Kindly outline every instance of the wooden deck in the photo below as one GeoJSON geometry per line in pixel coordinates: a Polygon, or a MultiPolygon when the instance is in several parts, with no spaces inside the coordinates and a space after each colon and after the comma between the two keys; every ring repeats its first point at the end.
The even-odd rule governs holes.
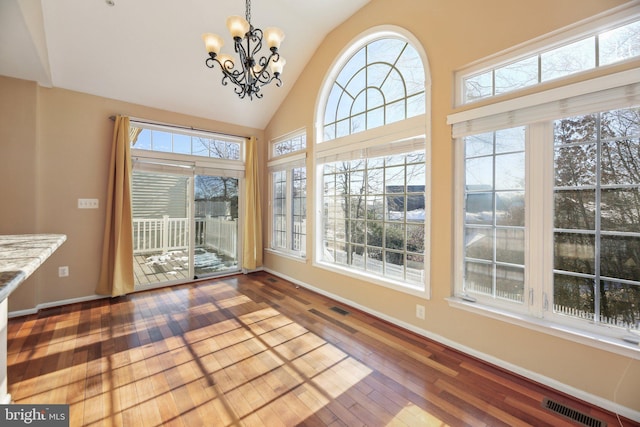
{"type": "Polygon", "coordinates": [[[156,254],[134,255],[134,273],[136,286],[175,281],[180,281],[191,280],[188,276],[189,269],[186,252],[172,252],[168,256],[164,256],[160,253],[156,254]]]}
{"type": "Polygon", "coordinates": [[[36,314],[8,320],[8,388],[16,404],[70,404],[70,426],[272,426],[493,426],[574,426],[578,425],[540,407],[545,396],[613,425],[638,425],[625,419],[619,424],[615,415],[484,363],[266,273],[257,273],[210,280],[43,310],[36,314]]]}

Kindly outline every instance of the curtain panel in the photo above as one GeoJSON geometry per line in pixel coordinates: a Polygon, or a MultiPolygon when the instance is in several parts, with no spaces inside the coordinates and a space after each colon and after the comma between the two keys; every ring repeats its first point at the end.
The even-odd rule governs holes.
{"type": "Polygon", "coordinates": [[[131,177],[132,171],[130,149],[130,140],[137,138],[138,132],[131,133],[128,117],[117,115],[115,119],[108,182],[108,191],[106,203],[106,215],[104,233],[101,269],[99,282],[95,293],[105,295],[120,296],[134,291],[132,217],[131,192],[131,177]]]}
{"type": "Polygon", "coordinates": [[[263,259],[262,226],[262,219],[260,193],[257,148],[256,138],[252,137],[247,140],[246,149],[245,209],[244,216],[243,251],[242,268],[246,270],[254,270],[258,267],[262,266],[263,259]]]}

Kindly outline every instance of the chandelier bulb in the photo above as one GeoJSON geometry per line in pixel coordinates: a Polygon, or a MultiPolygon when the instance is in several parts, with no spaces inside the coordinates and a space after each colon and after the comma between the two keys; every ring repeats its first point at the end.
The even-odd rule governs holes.
{"type": "Polygon", "coordinates": [[[272,60],[269,65],[271,71],[276,77],[282,74],[283,69],[286,64],[286,60],[281,57],[280,56],[278,60],[272,60]]]}
{"type": "Polygon", "coordinates": [[[283,31],[279,28],[275,27],[267,27],[264,32],[264,36],[267,45],[273,52],[274,48],[279,50],[281,42],[284,40],[285,35],[283,31]]]}
{"type": "Polygon", "coordinates": [[[229,31],[234,39],[242,39],[250,30],[250,25],[248,21],[240,16],[234,15],[227,18],[226,23],[229,31]]]}
{"type": "Polygon", "coordinates": [[[221,49],[224,44],[224,40],[219,36],[215,34],[210,33],[206,33],[201,36],[205,44],[206,49],[209,54],[215,54],[214,57],[219,54],[221,49]]]}

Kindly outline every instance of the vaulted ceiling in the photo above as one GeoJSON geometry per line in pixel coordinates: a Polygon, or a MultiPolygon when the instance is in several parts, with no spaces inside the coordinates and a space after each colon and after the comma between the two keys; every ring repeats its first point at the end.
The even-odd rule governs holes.
{"type": "Polygon", "coordinates": [[[282,75],[283,85],[280,89],[271,84],[263,89],[264,98],[258,100],[240,99],[230,86],[221,86],[222,75],[219,69],[210,69],[205,66],[206,53],[201,38],[202,33],[211,32],[221,35],[225,40],[224,52],[233,53],[232,40],[224,23],[229,15],[245,15],[245,2],[241,0],[116,0],[112,7],[104,0],[1,0],[0,5],[0,75],[35,81],[43,86],[62,88],[200,117],[261,129],[265,127],[317,48],[328,33],[369,2],[369,0],[255,0],[251,6],[251,23],[261,29],[272,26],[283,28],[286,36],[280,50],[287,63],[282,75]]]}

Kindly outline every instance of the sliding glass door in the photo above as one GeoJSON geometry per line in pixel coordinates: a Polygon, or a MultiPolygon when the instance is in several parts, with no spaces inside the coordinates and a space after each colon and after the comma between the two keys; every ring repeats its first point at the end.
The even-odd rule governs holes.
{"type": "Polygon", "coordinates": [[[232,177],[205,175],[195,175],[194,180],[194,228],[195,232],[194,253],[194,278],[200,278],[220,273],[238,270],[238,179],[232,177]]]}
{"type": "Polygon", "coordinates": [[[184,282],[197,279],[239,271],[238,200],[239,178],[204,173],[196,175],[190,170],[175,169],[175,173],[171,172],[172,168],[164,164],[161,172],[155,171],[153,167],[148,170],[148,165],[138,165],[134,170],[132,180],[132,198],[135,288],[140,289],[184,282]]]}
{"type": "Polygon", "coordinates": [[[182,175],[135,170],[132,176],[132,201],[135,287],[153,286],[161,283],[186,280],[191,278],[190,269],[190,205],[189,201],[190,187],[190,177],[182,175]]]}

